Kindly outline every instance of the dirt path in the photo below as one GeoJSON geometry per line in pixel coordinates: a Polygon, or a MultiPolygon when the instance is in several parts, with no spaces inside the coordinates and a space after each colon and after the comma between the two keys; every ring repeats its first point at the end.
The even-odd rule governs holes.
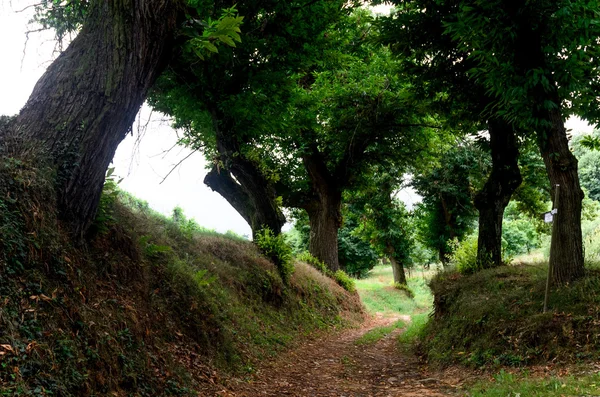
{"type": "Polygon", "coordinates": [[[434,376],[425,372],[411,354],[401,352],[398,348],[397,340],[398,330],[374,344],[360,346],[355,344],[356,340],[371,329],[390,324],[398,319],[377,317],[360,329],[350,330],[316,341],[304,345],[282,356],[277,360],[261,370],[253,382],[234,386],[230,391],[220,393],[221,396],[234,397],[284,396],[307,397],[344,397],[443,396],[451,395],[449,386],[434,376]]]}

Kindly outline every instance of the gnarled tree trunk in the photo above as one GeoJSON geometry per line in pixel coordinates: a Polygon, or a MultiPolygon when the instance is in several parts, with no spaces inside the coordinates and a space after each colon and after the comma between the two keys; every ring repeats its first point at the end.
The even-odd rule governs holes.
{"type": "Polygon", "coordinates": [[[342,222],[341,206],[342,200],[342,193],[336,182],[327,169],[326,165],[316,147],[314,147],[311,153],[303,156],[303,162],[308,174],[311,183],[312,197],[305,209],[308,214],[310,227],[309,248],[311,255],[324,262],[331,271],[339,270],[338,232],[342,222]]]}
{"type": "Polygon", "coordinates": [[[254,238],[257,232],[266,227],[272,230],[276,235],[280,234],[286,220],[277,201],[277,194],[273,185],[261,171],[256,163],[244,157],[240,150],[240,146],[233,134],[228,134],[227,129],[220,126],[218,111],[213,109],[212,114],[216,140],[216,144],[222,168],[215,166],[205,178],[204,183],[225,198],[248,223],[251,227],[254,238]]]}
{"type": "Polygon", "coordinates": [[[518,165],[518,158],[519,154],[517,141],[514,128],[504,121],[496,119],[489,121],[489,128],[492,163],[492,170],[482,190],[476,195],[474,203],[479,212],[479,225],[477,263],[479,268],[489,268],[501,265],[502,261],[502,223],[504,211],[510,200],[512,195],[521,183],[522,179],[518,165]]]}
{"type": "MultiPolygon", "coordinates": [[[[531,23],[527,12],[522,12],[518,2],[508,2],[507,10],[518,26],[515,53],[515,67],[522,76],[527,76],[534,70],[542,70],[547,84],[542,84],[542,79],[534,84],[531,90],[533,101],[533,110],[539,147],[553,191],[559,184],[558,212],[554,219],[549,265],[552,270],[552,278],[555,283],[563,284],[574,280],[584,275],[584,263],[581,221],[582,202],[584,195],[579,182],[577,158],[570,152],[564,121],[561,97],[544,49],[542,37],[545,33],[545,26],[531,23]]],[[[553,200],[556,205],[557,199],[556,195],[553,200]]]]}
{"type": "Polygon", "coordinates": [[[69,46],[51,65],[36,85],[27,103],[20,113],[15,124],[16,135],[26,143],[42,149],[57,168],[56,184],[59,214],[74,234],[82,237],[95,217],[107,169],[118,145],[127,134],[148,91],[164,68],[170,55],[170,44],[176,30],[178,11],[178,0],[93,0],[90,5],[89,14],[81,31],[69,46]]]}
{"type": "Polygon", "coordinates": [[[250,164],[245,164],[244,173],[240,172],[239,164],[229,170],[213,168],[205,177],[204,183],[225,198],[247,222],[251,227],[254,239],[257,232],[266,227],[272,230],[276,235],[281,233],[281,229],[286,221],[285,217],[275,201],[275,193],[268,183],[263,184],[259,183],[264,178],[258,169],[250,164]]]}

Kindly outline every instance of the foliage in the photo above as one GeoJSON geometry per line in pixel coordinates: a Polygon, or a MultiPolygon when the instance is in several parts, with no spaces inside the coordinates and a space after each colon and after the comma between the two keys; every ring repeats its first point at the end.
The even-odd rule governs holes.
{"type": "Polygon", "coordinates": [[[578,157],[578,171],[582,187],[584,187],[587,191],[587,197],[600,202],[600,151],[596,150],[585,143],[595,138],[597,139],[600,135],[600,131],[594,131],[594,134],[583,136],[576,136],[571,142],[571,146],[575,155],[578,157]]]}
{"type": "Polygon", "coordinates": [[[343,288],[347,291],[351,293],[352,293],[356,292],[356,288],[354,280],[345,272],[342,270],[337,270],[333,275],[333,279],[343,288]]]}
{"type": "Polygon", "coordinates": [[[448,243],[454,239],[462,241],[468,233],[473,230],[476,212],[473,202],[473,194],[482,183],[482,176],[486,172],[489,161],[482,151],[472,143],[467,143],[444,151],[440,155],[440,159],[444,159],[443,163],[429,169],[422,170],[419,174],[415,175],[412,184],[416,190],[423,198],[423,202],[416,207],[415,214],[417,236],[421,243],[427,247],[438,252],[440,261],[446,262],[453,247],[448,243]]]}
{"type": "Polygon", "coordinates": [[[513,201],[506,207],[503,223],[502,247],[505,260],[524,254],[529,254],[532,250],[540,247],[541,241],[540,227],[541,219],[538,215],[538,219],[532,218],[526,213],[521,213],[517,202],[513,201]]]}
{"type": "Polygon", "coordinates": [[[338,235],[338,245],[340,266],[346,272],[353,277],[358,278],[364,278],[368,273],[378,262],[378,254],[372,247],[368,240],[362,237],[358,229],[360,229],[358,214],[352,212],[356,206],[348,205],[344,205],[343,212],[345,216],[343,225],[340,229],[338,235]]]}
{"type": "Polygon", "coordinates": [[[453,240],[451,244],[453,248],[450,257],[449,264],[455,267],[457,271],[463,274],[470,274],[481,270],[477,263],[477,248],[478,244],[476,235],[470,235],[461,242],[457,240],[453,240]]]}
{"type": "Polygon", "coordinates": [[[107,233],[110,227],[113,226],[115,220],[113,215],[112,210],[119,194],[119,184],[122,180],[122,178],[117,180],[116,176],[114,174],[114,167],[112,167],[107,170],[106,177],[93,226],[97,233],[103,234],[107,233]]]}
{"type": "Polygon", "coordinates": [[[275,264],[282,279],[285,284],[289,284],[290,278],[294,271],[294,266],[292,262],[292,248],[287,244],[283,235],[275,235],[272,230],[265,228],[256,234],[255,242],[261,252],[275,264]]]}

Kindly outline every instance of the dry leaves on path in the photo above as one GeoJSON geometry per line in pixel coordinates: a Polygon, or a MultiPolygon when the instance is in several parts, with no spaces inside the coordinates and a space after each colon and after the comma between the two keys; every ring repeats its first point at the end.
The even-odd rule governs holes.
{"type": "Polygon", "coordinates": [[[451,387],[425,371],[413,355],[400,350],[397,343],[398,330],[374,344],[366,345],[358,345],[354,343],[359,337],[374,328],[390,324],[398,319],[377,317],[361,329],[349,330],[315,341],[310,342],[281,356],[278,360],[262,368],[252,383],[241,383],[232,387],[225,395],[235,397],[284,396],[305,397],[384,397],[407,396],[447,396],[451,387]]]}

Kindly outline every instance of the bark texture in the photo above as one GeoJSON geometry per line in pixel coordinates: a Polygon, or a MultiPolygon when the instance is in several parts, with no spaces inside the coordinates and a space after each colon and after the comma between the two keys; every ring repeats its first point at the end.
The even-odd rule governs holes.
{"type": "Polygon", "coordinates": [[[342,202],[342,192],[337,183],[329,172],[325,163],[317,149],[313,148],[312,152],[303,156],[303,161],[311,183],[312,198],[305,207],[308,214],[310,226],[309,249],[311,255],[321,260],[333,271],[339,270],[338,232],[342,222],[341,206],[342,202]]]}
{"type": "Polygon", "coordinates": [[[520,186],[522,179],[518,164],[519,153],[516,135],[513,127],[504,121],[498,119],[489,121],[490,146],[492,159],[492,170],[482,190],[476,196],[474,202],[479,212],[479,223],[477,265],[482,269],[500,266],[502,262],[502,223],[504,211],[516,189],[520,186]]]}
{"type": "Polygon", "coordinates": [[[228,134],[226,130],[219,125],[219,118],[215,109],[212,113],[218,152],[222,168],[215,166],[204,180],[205,184],[225,198],[247,222],[251,227],[254,238],[257,232],[266,227],[272,230],[276,235],[281,233],[281,229],[286,221],[277,200],[277,194],[273,185],[261,171],[256,163],[244,157],[240,152],[240,146],[233,134],[228,134]]]}
{"type": "Polygon", "coordinates": [[[16,134],[26,142],[43,151],[57,167],[56,189],[60,216],[77,236],[83,236],[95,217],[107,169],[118,145],[127,134],[149,90],[168,62],[171,44],[176,30],[179,7],[179,0],[95,0],[90,4],[89,15],[80,33],[64,52],[54,61],[36,85],[28,101],[16,120],[16,134]]]}
{"type": "Polygon", "coordinates": [[[577,160],[570,150],[562,116],[559,110],[553,110],[549,112],[550,126],[539,133],[539,143],[540,149],[554,193],[557,191],[555,187],[559,185],[557,197],[555,193],[553,199],[554,206],[558,211],[554,218],[549,264],[551,268],[553,281],[558,284],[565,284],[584,275],[584,262],[581,223],[582,202],[584,194],[580,186],[577,168],[577,160]]]}
{"type": "Polygon", "coordinates": [[[392,266],[394,282],[395,283],[406,285],[407,283],[404,266],[402,262],[397,260],[394,254],[395,252],[394,248],[390,245],[388,245],[387,250],[388,257],[392,266]]]}
{"type": "MultiPolygon", "coordinates": [[[[570,151],[564,121],[562,102],[557,85],[552,72],[546,72],[547,85],[543,85],[539,82],[533,86],[531,93],[533,100],[533,117],[541,155],[544,161],[552,189],[559,185],[558,213],[554,220],[549,262],[552,272],[552,278],[555,283],[562,284],[575,280],[584,274],[584,262],[581,223],[582,202],[584,195],[579,182],[577,158],[570,151]]],[[[531,24],[529,20],[537,20],[520,9],[518,2],[507,2],[507,9],[518,27],[515,54],[515,67],[524,76],[528,76],[532,70],[552,71],[544,53],[542,38],[547,27],[542,24],[531,24]]],[[[556,205],[557,197],[553,197],[553,201],[556,205]]]]}

